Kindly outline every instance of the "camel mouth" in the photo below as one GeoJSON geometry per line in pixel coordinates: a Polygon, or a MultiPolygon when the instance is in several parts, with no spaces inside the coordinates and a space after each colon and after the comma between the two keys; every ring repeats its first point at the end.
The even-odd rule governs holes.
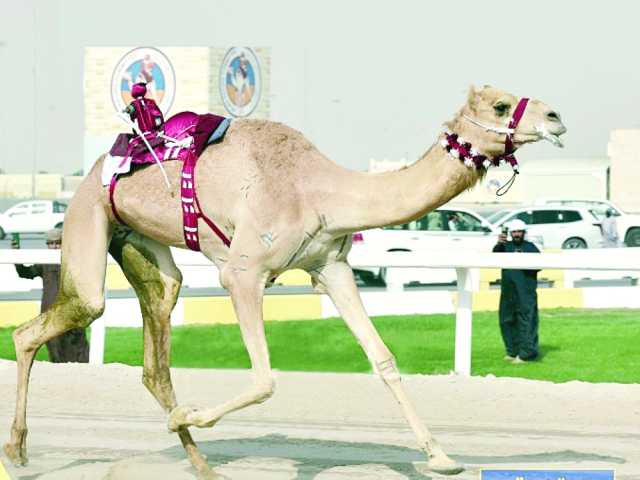
{"type": "Polygon", "coordinates": [[[565,143],[560,139],[560,135],[565,132],[564,128],[560,133],[554,133],[549,131],[544,124],[535,127],[539,138],[540,139],[548,141],[553,145],[559,148],[563,148],[565,143]]]}

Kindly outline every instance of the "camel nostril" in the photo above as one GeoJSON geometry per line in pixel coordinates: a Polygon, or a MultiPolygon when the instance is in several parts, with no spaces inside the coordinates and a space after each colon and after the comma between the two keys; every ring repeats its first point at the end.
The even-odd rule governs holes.
{"type": "Polygon", "coordinates": [[[547,119],[553,121],[559,122],[560,120],[560,116],[557,112],[553,111],[551,111],[546,114],[547,119]]]}

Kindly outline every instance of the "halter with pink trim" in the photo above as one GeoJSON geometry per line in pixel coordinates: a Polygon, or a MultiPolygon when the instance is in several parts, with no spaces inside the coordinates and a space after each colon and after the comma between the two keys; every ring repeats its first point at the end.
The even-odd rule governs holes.
{"type": "Polygon", "coordinates": [[[503,163],[509,163],[513,169],[515,173],[518,173],[518,163],[514,154],[515,150],[513,136],[518,125],[523,116],[524,112],[529,101],[529,98],[521,98],[513,112],[510,122],[507,127],[496,127],[485,125],[466,116],[464,118],[481,127],[488,131],[492,131],[506,134],[505,143],[505,151],[502,155],[490,158],[485,155],[483,155],[468,142],[457,134],[450,131],[445,131],[441,144],[452,157],[461,160],[467,167],[474,167],[478,169],[485,169],[491,166],[497,166],[503,163]]]}

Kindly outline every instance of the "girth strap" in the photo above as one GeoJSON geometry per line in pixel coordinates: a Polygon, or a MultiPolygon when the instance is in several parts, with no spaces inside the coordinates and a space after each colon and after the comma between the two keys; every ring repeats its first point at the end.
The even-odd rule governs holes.
{"type": "MultiPolygon", "coordinates": [[[[195,165],[198,157],[190,151],[184,160],[181,175],[181,202],[183,213],[183,228],[185,241],[188,248],[195,251],[200,251],[198,228],[198,221],[200,218],[208,225],[228,248],[230,245],[230,240],[217,226],[216,224],[203,213],[198,200],[195,188],[195,165]]],[[[127,225],[119,215],[115,206],[114,195],[118,174],[114,174],[110,181],[109,190],[109,200],[113,214],[117,221],[123,225],[127,225]]]]}
{"type": "Polygon", "coordinates": [[[181,175],[181,199],[183,211],[183,224],[185,241],[188,248],[195,251],[200,251],[198,228],[198,220],[201,218],[208,225],[228,248],[230,245],[230,241],[226,235],[203,213],[198,200],[195,187],[195,168],[197,157],[193,152],[189,152],[184,160],[181,175]]]}
{"type": "Polygon", "coordinates": [[[114,195],[115,188],[117,180],[118,175],[116,172],[112,177],[109,186],[109,199],[111,207],[112,212],[117,221],[122,225],[126,225],[119,215],[115,206],[114,195]]]}

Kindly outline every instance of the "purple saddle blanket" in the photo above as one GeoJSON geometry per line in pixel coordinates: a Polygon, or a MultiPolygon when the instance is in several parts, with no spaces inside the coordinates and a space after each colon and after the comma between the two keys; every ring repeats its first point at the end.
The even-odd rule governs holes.
{"type": "MultiPolygon", "coordinates": [[[[198,157],[208,145],[222,138],[230,123],[230,119],[212,114],[204,114],[200,115],[189,111],[185,111],[170,117],[164,124],[160,131],[165,137],[154,134],[147,138],[155,153],[160,161],[173,160],[177,159],[184,160],[189,153],[198,157]]],[[[138,164],[155,163],[155,159],[143,141],[134,134],[119,134],[109,153],[113,157],[121,157],[125,160],[131,159],[131,163],[138,164]]]]}

